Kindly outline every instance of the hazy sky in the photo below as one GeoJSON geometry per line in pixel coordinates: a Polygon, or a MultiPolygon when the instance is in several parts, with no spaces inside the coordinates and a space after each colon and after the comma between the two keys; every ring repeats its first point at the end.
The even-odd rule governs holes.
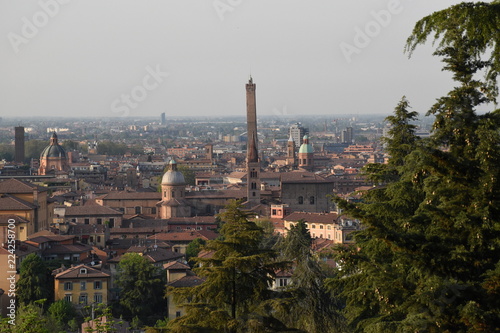
{"type": "Polygon", "coordinates": [[[349,114],[390,114],[401,97],[406,95],[415,111],[426,112],[436,99],[453,88],[449,73],[441,72],[441,62],[432,55],[431,45],[418,48],[410,60],[403,52],[405,41],[417,20],[433,12],[461,2],[448,0],[382,0],[317,0],[313,1],[281,0],[63,0],[18,1],[0,1],[0,116],[140,116],[159,116],[164,111],[167,116],[228,115],[245,115],[245,84],[251,74],[257,86],[257,112],[262,115],[349,114]]]}

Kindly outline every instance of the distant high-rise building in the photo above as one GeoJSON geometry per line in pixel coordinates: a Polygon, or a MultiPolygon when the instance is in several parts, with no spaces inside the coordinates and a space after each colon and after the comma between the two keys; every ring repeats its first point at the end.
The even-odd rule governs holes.
{"type": "Polygon", "coordinates": [[[341,142],[344,143],[352,144],[353,142],[353,128],[351,127],[347,127],[346,130],[342,131],[341,136],[341,142]]]}
{"type": "Polygon", "coordinates": [[[260,189],[261,185],[260,180],[260,164],[258,154],[257,122],[256,115],[256,96],[255,94],[256,86],[253,82],[252,78],[250,77],[249,81],[246,85],[247,118],[247,194],[247,199],[250,206],[255,206],[260,204],[260,189]]]}
{"type": "Polygon", "coordinates": [[[161,114],[161,125],[165,125],[166,123],[166,116],[164,112],[162,113],[161,114]]]}
{"type": "Polygon", "coordinates": [[[23,163],[25,158],[25,134],[24,127],[18,126],[20,127],[15,127],[15,162],[19,163],[23,163]]]}
{"type": "Polygon", "coordinates": [[[308,129],[303,127],[302,127],[300,123],[296,123],[291,126],[289,130],[289,135],[293,140],[295,144],[296,148],[300,147],[304,135],[308,134],[308,129]]]}

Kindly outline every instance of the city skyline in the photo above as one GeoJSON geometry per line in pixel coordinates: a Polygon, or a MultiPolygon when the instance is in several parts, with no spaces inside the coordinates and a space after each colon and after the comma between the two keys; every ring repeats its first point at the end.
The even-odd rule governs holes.
{"type": "Polygon", "coordinates": [[[157,117],[165,111],[167,117],[188,116],[218,116],[245,115],[244,92],[242,88],[251,74],[259,87],[257,110],[260,116],[284,116],[350,114],[390,114],[402,96],[406,95],[414,109],[424,115],[437,98],[447,93],[452,87],[450,75],[441,71],[442,65],[429,46],[419,50],[409,59],[402,49],[417,19],[460,2],[450,0],[422,5],[410,0],[369,1],[338,3],[320,1],[313,4],[297,1],[254,2],[215,0],[210,2],[154,1],[139,4],[132,1],[112,2],[46,0],[38,2],[5,2],[0,4],[2,14],[0,61],[3,75],[0,79],[0,88],[6,94],[0,101],[1,117],[63,116],[68,117],[157,117]]]}

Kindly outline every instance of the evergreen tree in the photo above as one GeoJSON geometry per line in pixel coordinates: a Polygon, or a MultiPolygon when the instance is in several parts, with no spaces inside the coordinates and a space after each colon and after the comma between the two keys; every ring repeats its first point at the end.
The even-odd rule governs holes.
{"type": "Polygon", "coordinates": [[[276,255],[274,251],[260,248],[264,230],[248,219],[253,215],[243,210],[239,202],[234,201],[227,206],[225,212],[219,215],[222,221],[221,239],[209,241],[204,249],[214,251],[213,258],[195,258],[198,267],[194,269],[198,276],[206,280],[200,285],[189,288],[176,288],[166,291],[173,294],[177,304],[184,304],[187,314],[170,322],[169,327],[175,332],[263,332],[265,327],[271,331],[272,327],[284,327],[279,322],[264,313],[260,307],[263,301],[269,298],[270,293],[269,288],[274,276],[275,270],[280,266],[274,262],[276,255]]]}
{"type": "MultiPolygon", "coordinates": [[[[411,50],[431,33],[443,37],[434,55],[443,57],[444,69],[451,71],[458,84],[448,95],[438,99],[428,114],[436,115],[431,139],[414,146],[406,157],[400,156],[393,164],[398,176],[385,186],[368,191],[360,205],[336,200],[350,215],[361,219],[366,227],[356,235],[357,248],[351,248],[341,251],[339,258],[342,263],[341,278],[331,281],[332,289],[340,286],[347,303],[346,316],[352,328],[359,332],[464,332],[493,331],[500,326],[500,313],[498,293],[500,246],[500,179],[500,136],[498,131],[500,120],[499,111],[477,115],[478,106],[494,101],[497,94],[495,78],[498,67],[498,53],[485,60],[481,59],[488,47],[497,50],[499,5],[497,0],[490,4],[462,4],[432,15],[418,22],[408,45],[411,50]],[[482,80],[478,79],[478,74],[485,71],[488,75],[482,80]],[[490,30],[492,23],[483,18],[494,18],[494,30],[490,30]]],[[[398,151],[403,143],[396,141],[389,142],[388,151],[398,151]]]]}
{"type": "Polygon", "coordinates": [[[284,289],[281,295],[270,302],[275,310],[280,314],[276,316],[289,326],[299,328],[311,333],[332,332],[341,332],[345,328],[340,314],[341,303],[328,292],[324,284],[326,277],[325,273],[322,269],[318,260],[313,254],[311,247],[312,243],[312,238],[305,222],[301,220],[291,226],[289,232],[276,246],[281,255],[281,259],[292,263],[290,268],[293,272],[291,284],[284,289]]]}
{"type": "Polygon", "coordinates": [[[165,301],[163,297],[164,282],[163,275],[159,269],[158,269],[144,257],[136,253],[127,253],[121,259],[118,266],[118,274],[116,283],[120,288],[120,295],[118,307],[118,313],[123,314],[124,318],[130,320],[137,316],[146,323],[153,324],[156,320],[165,317],[165,301]]]}
{"type": "Polygon", "coordinates": [[[51,272],[47,268],[45,264],[40,257],[33,253],[25,258],[21,263],[20,270],[20,276],[17,285],[16,296],[20,304],[28,304],[41,299],[52,299],[53,292],[51,272]]]}

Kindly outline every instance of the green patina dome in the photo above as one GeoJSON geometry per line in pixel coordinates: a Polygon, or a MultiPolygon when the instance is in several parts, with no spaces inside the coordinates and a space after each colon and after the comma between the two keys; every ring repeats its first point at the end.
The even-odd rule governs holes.
{"type": "Polygon", "coordinates": [[[300,147],[299,150],[299,154],[304,153],[310,153],[312,154],[314,152],[311,144],[309,144],[308,136],[306,135],[304,135],[303,139],[303,143],[300,147]]]}

